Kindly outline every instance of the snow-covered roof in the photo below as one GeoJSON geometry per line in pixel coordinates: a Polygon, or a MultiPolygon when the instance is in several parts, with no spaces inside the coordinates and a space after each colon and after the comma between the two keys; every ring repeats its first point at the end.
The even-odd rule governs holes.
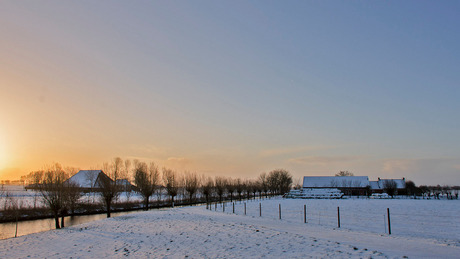
{"type": "Polygon", "coordinates": [[[76,184],[80,187],[83,188],[92,188],[96,186],[96,180],[97,180],[100,173],[104,174],[102,170],[81,170],[76,174],[74,175],[70,178],[67,180],[69,181],[76,184]]]}
{"type": "Polygon", "coordinates": [[[370,182],[370,187],[372,190],[381,189],[379,185],[379,182],[377,181],[370,181],[369,184],[370,182]]]}
{"type": "Polygon", "coordinates": [[[322,188],[341,187],[348,187],[357,188],[355,187],[363,188],[369,185],[369,180],[367,176],[305,176],[303,182],[303,188],[319,188],[324,187],[322,188]]]}
{"type": "Polygon", "coordinates": [[[379,179],[379,183],[380,189],[384,189],[385,185],[385,182],[390,181],[394,181],[396,184],[396,188],[398,189],[402,189],[406,188],[405,179],[379,179]]]}
{"type": "Polygon", "coordinates": [[[396,188],[398,189],[402,189],[406,188],[405,179],[380,179],[380,177],[378,181],[370,181],[370,186],[372,190],[383,190],[385,187],[385,182],[390,181],[394,181],[396,184],[396,188]]]}

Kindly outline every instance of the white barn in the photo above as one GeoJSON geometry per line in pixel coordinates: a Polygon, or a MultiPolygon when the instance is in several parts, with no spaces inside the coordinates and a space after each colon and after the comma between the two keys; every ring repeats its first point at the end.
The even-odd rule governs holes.
{"type": "Polygon", "coordinates": [[[303,189],[316,189],[335,188],[340,190],[346,195],[365,195],[369,194],[370,190],[370,182],[368,176],[304,176],[303,183],[303,189]]]}

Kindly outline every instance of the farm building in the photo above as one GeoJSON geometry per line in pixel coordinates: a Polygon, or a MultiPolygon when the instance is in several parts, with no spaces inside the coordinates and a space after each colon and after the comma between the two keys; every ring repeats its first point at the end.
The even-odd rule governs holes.
{"type": "MultiPolygon", "coordinates": [[[[102,179],[108,179],[112,182],[114,181],[109,177],[101,170],[81,170],[70,178],[65,182],[70,182],[76,184],[81,190],[86,192],[90,191],[94,191],[100,189],[99,181],[102,179]]],[[[134,190],[135,186],[134,186],[126,179],[119,179],[115,182],[125,191],[129,191],[134,190]]]]}
{"type": "Polygon", "coordinates": [[[383,193],[386,185],[393,181],[396,186],[396,194],[405,194],[405,190],[406,186],[405,182],[405,178],[399,179],[382,179],[378,178],[378,181],[369,181],[369,178],[366,176],[305,176],[303,180],[303,190],[312,189],[338,189],[345,195],[357,195],[355,196],[369,195],[372,193],[383,193]]]}
{"type": "Polygon", "coordinates": [[[399,179],[384,179],[378,178],[378,181],[370,181],[370,186],[373,193],[383,193],[386,186],[388,184],[393,181],[396,186],[396,190],[395,194],[405,194],[406,190],[405,191],[406,185],[405,178],[399,179]]]}
{"type": "Polygon", "coordinates": [[[303,189],[322,189],[335,188],[339,190],[346,195],[365,195],[370,194],[370,184],[368,176],[305,176],[303,182],[303,189]]]}
{"type": "Polygon", "coordinates": [[[100,188],[99,182],[101,178],[106,178],[111,179],[101,170],[80,170],[78,173],[69,178],[66,182],[69,182],[77,185],[83,191],[92,191],[96,190],[100,188]]]}

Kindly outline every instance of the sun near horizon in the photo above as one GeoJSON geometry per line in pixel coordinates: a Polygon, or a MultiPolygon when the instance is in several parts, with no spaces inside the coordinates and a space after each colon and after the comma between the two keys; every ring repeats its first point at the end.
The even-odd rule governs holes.
{"type": "Polygon", "coordinates": [[[459,61],[458,2],[443,2],[393,1],[382,3],[312,2],[285,3],[231,2],[218,3],[158,2],[127,3],[122,1],[92,2],[4,1],[0,3],[0,166],[0,179],[14,179],[55,162],[84,169],[94,168],[116,157],[152,161],[175,170],[247,178],[278,168],[285,168],[296,178],[308,175],[332,175],[343,169],[368,177],[405,178],[420,184],[460,185],[460,119],[459,61]]]}

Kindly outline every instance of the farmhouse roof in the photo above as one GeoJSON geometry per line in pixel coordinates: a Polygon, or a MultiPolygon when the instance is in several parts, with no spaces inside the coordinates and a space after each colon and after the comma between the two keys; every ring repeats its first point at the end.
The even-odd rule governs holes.
{"type": "Polygon", "coordinates": [[[403,179],[379,179],[379,183],[380,189],[384,189],[385,185],[385,182],[390,181],[394,181],[396,184],[396,188],[398,189],[402,189],[406,188],[406,185],[404,177],[403,179]]]}
{"type": "Polygon", "coordinates": [[[371,181],[369,182],[370,184],[370,188],[373,190],[382,189],[384,188],[380,188],[379,181],[371,181]]]}
{"type": "Polygon", "coordinates": [[[364,188],[369,186],[369,180],[367,176],[304,176],[303,185],[304,188],[329,188],[338,187],[359,188],[364,188]]]}
{"type": "Polygon", "coordinates": [[[106,176],[102,170],[81,170],[76,174],[74,175],[70,178],[67,180],[69,181],[76,184],[80,187],[83,188],[93,188],[97,186],[97,178],[98,180],[100,174],[102,174],[106,176]]]}

